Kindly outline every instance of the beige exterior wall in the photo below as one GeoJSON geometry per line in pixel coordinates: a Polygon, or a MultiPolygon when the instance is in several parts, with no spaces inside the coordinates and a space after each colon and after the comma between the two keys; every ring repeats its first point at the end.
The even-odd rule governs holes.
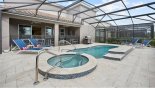
{"type": "Polygon", "coordinates": [[[33,26],[37,26],[41,27],[41,35],[43,35],[44,37],[45,33],[45,27],[47,26],[48,27],[52,27],[54,29],[55,35],[54,33],[55,37],[55,45],[58,45],[59,35],[59,29],[61,28],[65,28],[65,32],[67,32],[64,34],[68,35],[68,30],[75,30],[75,36],[80,36],[80,31],[79,27],[70,27],[72,26],[65,27],[65,24],[64,26],[57,24],[51,24],[45,23],[41,23],[37,22],[39,23],[34,23],[31,21],[24,20],[14,19],[10,19],[10,23],[9,21],[10,25],[10,34],[12,39],[18,38],[19,34],[18,36],[18,26],[21,25],[28,25],[32,26],[32,30],[33,30],[33,26]]]}
{"type": "MultiPolygon", "coordinates": [[[[81,25],[80,30],[80,34],[79,32],[80,36],[80,42],[82,43],[83,38],[86,36],[90,36],[92,38],[92,42],[95,42],[95,28],[86,23],[83,25],[81,25]]],[[[75,14],[75,13],[83,11],[88,9],[89,8],[81,4],[78,5],[68,10],[68,13],[71,14],[75,14]]],[[[77,16],[81,18],[76,18],[76,21],[79,21],[79,19],[84,18],[91,16],[95,16],[96,14],[96,12],[91,10],[92,11],[85,12],[85,14],[80,14],[77,16]],[[84,15],[87,14],[89,15],[84,15]]],[[[86,21],[90,22],[94,22],[96,20],[92,19],[90,19],[86,21]]]]}
{"type": "Polygon", "coordinates": [[[59,29],[62,28],[66,29],[65,30],[65,34],[67,35],[69,35],[68,32],[68,31],[73,30],[75,31],[75,36],[80,36],[80,27],[72,27],[74,26],[65,27],[65,25],[61,25],[60,24],[59,29]]]}
{"type": "MultiPolygon", "coordinates": [[[[4,0],[4,2],[25,2],[25,0],[4,0]]],[[[38,0],[26,0],[26,2],[38,2],[38,0]]]]}
{"type": "MultiPolygon", "coordinates": [[[[42,5],[39,9],[41,9],[52,10],[50,12],[54,11],[52,12],[57,11],[63,8],[63,7],[57,5],[51,4],[50,5],[48,4],[44,5],[46,4],[42,5]]],[[[41,3],[41,1],[37,0],[4,0],[4,2],[21,2],[34,3],[41,3]]],[[[31,9],[35,10],[40,4],[35,4],[37,5],[28,6],[20,8],[17,9],[29,9],[33,10],[31,9]]],[[[25,5],[27,4],[9,4],[9,6],[15,7],[13,6],[20,6],[25,5]]],[[[65,12],[65,11],[64,10],[64,12],[65,12]]],[[[7,6],[8,6],[8,5],[7,5],[7,6]]]]}
{"type": "Polygon", "coordinates": [[[82,43],[84,37],[86,36],[90,36],[92,40],[92,42],[95,42],[95,28],[91,27],[93,26],[87,25],[82,25],[80,29],[80,42],[82,43]]]}
{"type": "MultiPolygon", "coordinates": [[[[4,2],[27,2],[34,3],[38,3],[38,1],[36,0],[4,0],[4,2]]],[[[22,6],[26,4],[7,4],[6,7],[9,7],[22,6]]],[[[32,6],[22,7],[21,9],[29,8],[34,9],[39,5],[34,5],[32,6]]]]}
{"type": "MultiPolygon", "coordinates": [[[[81,3],[67,10],[68,12],[68,14],[75,14],[75,13],[83,11],[89,9],[89,8],[84,5],[81,3]]],[[[85,14],[79,14],[78,16],[75,20],[75,21],[80,22],[81,18],[85,18],[91,16],[95,16],[96,15],[96,11],[94,11],[90,10],[90,11],[85,12],[85,14]],[[86,16],[86,14],[87,14],[87,15],[86,16]]],[[[90,19],[87,21],[91,22],[96,21],[94,19],[90,19]]]]}
{"type": "Polygon", "coordinates": [[[10,26],[9,31],[10,29],[10,34],[12,38],[18,38],[18,26],[19,24],[24,25],[31,25],[30,22],[26,21],[23,20],[23,21],[15,19],[10,19],[10,23],[9,21],[10,26]]]}
{"type": "Polygon", "coordinates": [[[46,25],[48,27],[54,28],[54,24],[42,23],[34,23],[30,21],[23,20],[15,19],[10,19],[10,33],[11,37],[16,38],[18,38],[18,25],[29,25],[33,27],[33,25],[41,27],[41,35],[45,35],[45,29],[46,25]]]}
{"type": "MultiPolygon", "coordinates": [[[[24,20],[28,20],[32,22],[39,22],[52,24],[59,23],[57,24],[69,26],[80,27],[80,24],[76,24],[69,22],[60,21],[48,19],[43,18],[39,18],[30,16],[22,15],[18,15],[14,14],[16,15],[11,14],[7,16],[10,18],[19,19],[24,20]]],[[[5,14],[10,14],[8,13],[2,13],[5,14]]]]}
{"type": "MultiPolygon", "coordinates": [[[[44,35],[45,35],[45,27],[50,27],[54,29],[54,24],[44,23],[34,23],[30,21],[15,19],[10,19],[10,28],[11,36],[14,37],[18,37],[18,25],[28,25],[32,26],[32,30],[33,28],[33,26],[37,26],[41,27],[41,34],[44,35]]],[[[80,32],[79,27],[74,27],[68,26],[70,27],[59,26],[59,30],[61,28],[65,28],[65,32],[67,33],[64,33],[68,35],[68,30],[75,30],[75,35],[78,36],[80,35],[80,32]]]]}

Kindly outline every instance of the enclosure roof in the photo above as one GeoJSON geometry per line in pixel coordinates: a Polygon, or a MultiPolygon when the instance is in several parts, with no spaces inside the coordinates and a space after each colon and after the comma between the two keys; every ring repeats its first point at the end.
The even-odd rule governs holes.
{"type": "Polygon", "coordinates": [[[66,20],[70,22],[85,23],[87,23],[96,28],[96,27],[100,26],[107,27],[107,23],[114,26],[132,24],[134,28],[134,24],[143,23],[154,23],[155,21],[155,1],[153,0],[102,0],[104,1],[100,0],[38,0],[20,1],[16,2],[13,0],[5,0],[5,2],[0,1],[0,9],[4,12],[13,12],[25,14],[29,13],[36,17],[44,16],[44,14],[49,15],[47,16],[49,19],[62,20],[66,20]],[[80,2],[86,6],[90,8],[79,10],[74,10],[74,12],[72,13],[68,12],[69,9],[79,4],[80,2]],[[96,15],[90,15],[89,12],[92,11],[96,11],[96,15]],[[46,11],[54,13],[53,15],[51,14],[44,13],[43,11],[46,11]],[[132,4],[135,3],[137,2],[135,1],[141,1],[141,4],[140,2],[137,4],[132,4]],[[69,20],[67,19],[68,15],[71,16],[69,20]],[[102,1],[101,2],[97,4],[98,1],[102,1]],[[81,17],[80,16],[80,15],[85,15],[81,17]],[[58,8],[53,8],[56,7],[58,8]],[[94,21],[89,21],[92,20],[94,21]]]}

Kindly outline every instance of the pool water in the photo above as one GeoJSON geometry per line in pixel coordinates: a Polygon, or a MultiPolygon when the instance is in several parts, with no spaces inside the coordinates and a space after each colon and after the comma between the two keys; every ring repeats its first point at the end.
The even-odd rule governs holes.
{"type": "Polygon", "coordinates": [[[99,46],[95,46],[87,48],[82,48],[69,51],[70,52],[77,52],[83,54],[81,53],[85,53],[93,56],[96,58],[103,58],[104,55],[108,53],[108,50],[114,48],[119,47],[117,46],[103,45],[97,45],[99,46]]]}
{"type": "Polygon", "coordinates": [[[48,61],[47,61],[49,65],[56,66],[63,68],[69,68],[76,67],[86,64],[88,62],[88,58],[85,57],[79,54],[64,54],[62,55],[57,56],[53,57],[52,56],[49,60],[48,58],[48,61]]]}

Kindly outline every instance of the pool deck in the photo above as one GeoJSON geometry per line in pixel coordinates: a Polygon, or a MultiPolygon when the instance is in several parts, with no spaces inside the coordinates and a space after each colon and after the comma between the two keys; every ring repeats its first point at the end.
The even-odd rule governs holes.
{"type": "MultiPolygon", "coordinates": [[[[48,80],[44,81],[42,75],[39,75],[39,79],[40,83],[37,85],[33,85],[34,80],[35,68],[35,60],[36,54],[19,54],[13,53],[11,52],[0,55],[0,68],[1,66],[0,73],[0,88],[34,88],[32,87],[39,88],[99,88],[97,87],[104,88],[110,87],[113,88],[130,88],[155,88],[155,48],[149,48],[146,47],[142,48],[136,48],[126,56],[123,60],[119,61],[112,60],[106,59],[97,59],[97,67],[94,71],[87,75],[79,78],[71,79],[66,80],[60,79],[49,78],[48,80]]],[[[103,44],[99,44],[95,44],[87,45],[79,44],[75,47],[82,48],[88,47],[96,45],[101,45],[103,44]]],[[[67,46],[60,47],[62,48],[71,49],[75,49],[69,45],[67,46]]],[[[51,52],[60,53],[57,51],[59,47],[55,47],[51,52]]],[[[46,58],[44,57],[48,55],[43,55],[40,60],[46,58]]]]}
{"type": "Polygon", "coordinates": [[[116,48],[114,48],[109,50],[107,54],[103,56],[103,58],[108,59],[117,60],[121,60],[133,50],[135,48],[132,46],[120,46],[116,48]]]}

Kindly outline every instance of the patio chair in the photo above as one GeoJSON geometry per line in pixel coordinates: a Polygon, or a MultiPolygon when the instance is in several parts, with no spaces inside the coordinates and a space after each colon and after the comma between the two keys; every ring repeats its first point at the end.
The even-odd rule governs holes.
{"type": "Polygon", "coordinates": [[[148,46],[150,46],[149,42],[150,44],[151,40],[150,40],[143,40],[143,42],[142,43],[138,43],[134,46],[137,48],[142,48],[148,46]]]}
{"type": "Polygon", "coordinates": [[[42,44],[41,44],[35,39],[29,39],[30,43],[35,47],[39,47],[37,46],[44,47],[49,47],[51,46],[46,46],[42,44]]]}
{"type": "Polygon", "coordinates": [[[142,46],[149,46],[149,43],[152,41],[150,40],[145,40],[142,42],[142,46]]]}
{"type": "Polygon", "coordinates": [[[130,43],[129,41],[127,44],[130,45],[136,45],[139,40],[138,38],[133,38],[130,43]]]}
{"type": "Polygon", "coordinates": [[[131,42],[131,44],[135,45],[133,44],[135,44],[140,40],[137,38],[133,38],[131,42]]]}
{"type": "Polygon", "coordinates": [[[13,41],[18,48],[20,49],[18,53],[22,53],[20,52],[27,53],[38,53],[43,49],[41,48],[34,48],[33,45],[26,45],[26,43],[21,39],[13,39],[13,41]],[[28,46],[29,46],[29,47],[28,48],[28,46]]]}

